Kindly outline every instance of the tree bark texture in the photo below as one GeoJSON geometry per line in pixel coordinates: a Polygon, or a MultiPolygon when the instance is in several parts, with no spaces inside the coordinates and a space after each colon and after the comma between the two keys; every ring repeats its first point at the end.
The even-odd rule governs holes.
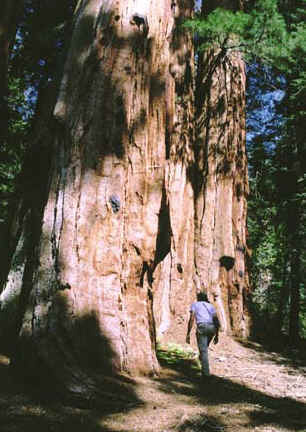
{"type": "Polygon", "coordinates": [[[192,35],[182,28],[183,21],[192,17],[192,2],[182,0],[175,3],[172,7],[174,18],[174,27],[170,42],[170,73],[167,86],[168,121],[166,141],[166,160],[164,205],[161,216],[161,229],[159,237],[161,248],[158,253],[157,267],[154,273],[153,291],[154,295],[154,316],[156,321],[157,337],[164,340],[174,340],[181,343],[185,342],[189,306],[195,298],[195,288],[193,282],[194,258],[194,195],[193,191],[194,175],[194,150],[193,146],[194,138],[194,63],[192,35]]]}
{"type": "Polygon", "coordinates": [[[195,231],[195,262],[198,287],[203,285],[215,302],[224,331],[241,336],[247,336],[249,331],[249,320],[247,304],[249,289],[248,274],[246,266],[247,251],[246,236],[246,219],[248,186],[245,141],[245,66],[239,52],[227,52],[217,48],[207,50],[200,59],[197,86],[197,103],[196,110],[197,126],[196,149],[197,171],[195,231]]]}
{"type": "Polygon", "coordinates": [[[55,81],[45,91],[40,93],[36,111],[35,121],[30,145],[25,158],[22,171],[18,177],[14,197],[10,206],[9,216],[1,233],[0,250],[1,265],[0,270],[0,333],[1,347],[9,352],[14,351],[24,312],[33,283],[33,274],[37,266],[38,256],[38,245],[40,240],[42,215],[49,191],[49,180],[54,139],[59,132],[58,126],[54,120],[53,113],[57,92],[55,81]]]}
{"type": "MultiPolygon", "coordinates": [[[[193,160],[190,137],[193,133],[190,124],[192,113],[192,55],[190,50],[191,36],[184,46],[180,28],[182,10],[190,2],[174,4],[170,1],[110,1],[92,0],[79,2],[71,45],[54,113],[57,122],[47,201],[44,208],[36,258],[31,260],[32,280],[27,291],[24,286],[24,262],[20,268],[19,290],[28,296],[20,331],[21,347],[18,360],[33,368],[33,355],[57,375],[58,381],[70,380],[70,389],[81,391],[78,383],[68,375],[72,365],[81,365],[109,373],[118,370],[134,373],[155,373],[158,369],[155,350],[154,291],[163,290],[163,281],[154,287],[154,272],[168,254],[172,254],[169,273],[184,274],[178,281],[172,276],[172,284],[177,283],[175,290],[183,289],[183,283],[188,282],[190,293],[193,256],[193,197],[190,171],[193,160]],[[186,205],[185,198],[190,204],[187,219],[180,217],[178,211],[186,205]],[[184,111],[183,96],[188,93],[188,111],[184,111]]],[[[185,316],[188,309],[182,292],[179,307],[185,316]]],[[[8,292],[11,278],[10,274],[2,296],[8,292]]],[[[24,247],[20,239],[16,253],[24,247]]]]}
{"type": "MultiPolygon", "coordinates": [[[[70,48],[54,112],[53,129],[40,136],[40,143],[46,138],[45,158],[39,178],[46,177],[38,194],[29,195],[31,213],[23,211],[10,253],[11,270],[0,299],[13,298],[17,288],[20,296],[18,308],[20,350],[16,358],[27,370],[40,365],[47,367],[58,382],[65,382],[74,393],[82,392],[80,366],[108,374],[117,371],[133,373],[154,373],[158,371],[155,346],[157,337],[183,343],[186,334],[190,303],[195,300],[195,294],[204,283],[212,300],[216,300],[226,330],[233,329],[235,334],[247,334],[247,318],[243,318],[248,283],[245,262],[246,249],[245,230],[247,183],[246,172],[244,98],[245,83],[244,66],[238,52],[215,63],[220,54],[213,51],[206,53],[200,71],[198,91],[198,135],[195,149],[192,35],[181,26],[183,20],[192,16],[193,4],[192,0],[120,0],[83,0],[78,3],[70,48]],[[24,223],[37,229],[26,243],[24,223]]],[[[36,191],[38,181],[31,188],[36,191]]]]}

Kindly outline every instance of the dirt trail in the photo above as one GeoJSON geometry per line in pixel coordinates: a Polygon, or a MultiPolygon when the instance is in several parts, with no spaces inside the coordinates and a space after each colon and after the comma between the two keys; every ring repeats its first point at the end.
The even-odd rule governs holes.
{"type": "Polygon", "coordinates": [[[290,432],[295,431],[306,432],[306,365],[278,353],[265,351],[261,345],[250,343],[243,344],[226,337],[221,337],[221,343],[211,348],[209,353],[213,376],[206,382],[201,382],[199,371],[195,360],[185,354],[177,346],[164,347],[160,350],[161,372],[157,378],[140,378],[134,381],[133,388],[136,397],[124,406],[104,410],[102,401],[99,408],[91,409],[82,409],[55,403],[43,403],[30,396],[9,373],[9,360],[4,356],[0,356],[0,432],[70,432],[133,432],[175,432],[225,431],[290,432]]]}

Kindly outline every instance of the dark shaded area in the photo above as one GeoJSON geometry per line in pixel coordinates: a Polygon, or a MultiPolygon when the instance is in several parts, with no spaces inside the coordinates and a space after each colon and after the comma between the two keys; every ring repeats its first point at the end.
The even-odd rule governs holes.
{"type": "Polygon", "coordinates": [[[111,195],[109,199],[109,201],[111,205],[113,212],[116,213],[120,210],[120,207],[121,205],[119,197],[116,195],[111,195]]]}
{"type": "Polygon", "coordinates": [[[40,317],[41,323],[34,319],[31,335],[21,334],[18,340],[17,347],[11,360],[11,367],[14,373],[24,385],[27,392],[40,401],[51,403],[56,401],[66,405],[82,408],[97,408],[111,412],[116,412],[131,403],[139,403],[133,389],[133,381],[119,374],[120,362],[101,326],[94,311],[76,317],[60,291],[54,298],[52,307],[53,311],[48,317],[40,317]]]}
{"type": "MultiPolygon", "coordinates": [[[[58,293],[53,293],[52,312],[48,317],[33,317],[31,334],[15,334],[13,338],[9,333],[1,339],[0,364],[0,432],[48,430],[59,432],[68,430],[96,432],[109,430],[99,424],[105,415],[128,410],[142,403],[135,394],[134,381],[118,372],[120,365],[119,360],[99,323],[96,313],[93,311],[77,317],[69,307],[63,292],[71,287],[58,286],[58,293]],[[3,351],[11,356],[10,366],[7,358],[3,355],[3,351]]],[[[30,291],[21,293],[20,307],[24,307],[22,318],[28,303],[30,291]]],[[[46,303],[50,300],[50,295],[46,291],[45,296],[41,293],[46,303]]],[[[28,290],[26,285],[22,290],[28,290]]],[[[41,306],[45,306],[42,301],[41,306]]]]}
{"type": "MultiPolygon", "coordinates": [[[[243,0],[219,0],[218,3],[218,7],[221,8],[234,11],[241,10],[243,5],[243,0]]],[[[214,0],[204,0],[202,4],[202,9],[204,16],[207,15],[216,9],[216,1],[214,0]]]]}
{"type": "Polygon", "coordinates": [[[171,226],[170,219],[169,206],[167,202],[166,190],[163,187],[161,205],[159,213],[158,224],[158,231],[156,241],[156,248],[154,262],[154,270],[159,263],[163,261],[166,256],[170,251],[171,243],[171,226]]]}
{"type": "MultiPolygon", "coordinates": [[[[163,366],[180,372],[171,379],[158,379],[162,389],[165,392],[170,392],[193,396],[197,396],[198,402],[206,406],[222,404],[227,404],[231,405],[236,403],[249,404],[254,409],[249,411],[249,421],[246,425],[250,428],[270,424],[290,428],[294,431],[300,431],[302,426],[306,426],[306,420],[304,421],[306,409],[306,404],[286,397],[283,398],[270,396],[262,392],[250,388],[240,383],[234,382],[228,379],[215,376],[211,376],[201,381],[200,373],[192,359],[185,356],[181,353],[171,352],[160,350],[158,354],[159,360],[163,366]],[[190,382],[192,386],[185,384],[190,382]]],[[[211,419],[207,417],[207,428],[205,428],[205,421],[202,429],[194,429],[209,432],[212,420],[216,430],[224,425],[217,419],[211,419]]],[[[185,427],[189,426],[187,422],[185,427]]],[[[188,428],[179,430],[188,430],[188,428]]]]}
{"type": "Polygon", "coordinates": [[[10,114],[8,103],[9,92],[8,89],[8,68],[10,52],[12,48],[15,37],[17,24],[22,8],[22,0],[2,0],[0,4],[0,54],[1,52],[0,59],[0,162],[4,162],[8,156],[4,150],[5,143],[8,139],[8,126],[10,114]]]}
{"type": "MultiPolygon", "coordinates": [[[[5,119],[1,114],[1,124],[6,123],[5,127],[1,127],[0,134],[2,138],[0,154],[0,225],[8,216],[8,208],[16,198],[16,178],[24,161],[25,154],[34,141],[31,133],[34,111],[38,110],[37,101],[55,79],[64,62],[64,56],[66,41],[69,37],[71,29],[72,10],[77,0],[55,0],[51,3],[45,0],[3,0],[0,7],[1,11],[1,21],[9,18],[2,5],[11,10],[9,35],[10,45],[8,52],[9,58],[5,68],[9,70],[8,93],[5,97],[5,109],[9,119],[5,119]]],[[[2,60],[6,63],[7,57],[2,55],[2,60]]],[[[0,64],[4,63],[0,59],[0,64]]],[[[0,111],[2,105],[0,101],[0,111]]]]}
{"type": "MultiPolygon", "coordinates": [[[[37,249],[41,228],[41,214],[44,204],[33,213],[33,209],[21,217],[27,218],[26,228],[29,233],[25,243],[27,258],[21,294],[17,300],[17,307],[19,311],[9,324],[11,332],[1,331],[0,368],[0,432],[45,430],[56,431],[109,431],[98,423],[104,415],[127,410],[131,407],[141,403],[134,391],[134,382],[126,376],[120,375],[117,371],[120,367],[119,360],[115,354],[108,339],[101,328],[95,311],[79,316],[73,314],[63,294],[66,289],[71,290],[72,286],[57,285],[58,292],[50,291],[50,287],[45,287],[45,293],[40,292],[40,306],[45,307],[52,297],[52,310],[48,317],[38,317],[33,313],[30,334],[19,334],[26,309],[31,307],[29,300],[33,284],[33,272],[37,263],[37,249]],[[10,367],[2,354],[10,355],[11,359],[10,367]],[[96,415],[92,410],[99,410],[96,415]],[[85,410],[91,410],[90,414],[85,410]]],[[[46,193],[46,183],[42,183],[36,192],[40,195],[39,204],[46,193]]],[[[32,162],[27,165],[27,170],[40,154],[34,152],[32,162]]],[[[32,207],[27,201],[27,194],[22,205],[32,207]]],[[[32,175],[31,180],[37,181],[32,175]]],[[[34,200],[34,195],[28,198],[34,200]]],[[[48,170],[43,175],[48,175],[48,170]]]]}
{"type": "Polygon", "coordinates": [[[235,261],[235,258],[230,256],[222,256],[219,261],[220,261],[220,266],[223,267],[228,271],[232,269],[234,265],[235,261]]]}
{"type": "Polygon", "coordinates": [[[23,263],[25,267],[22,278],[22,289],[19,297],[13,299],[13,304],[8,306],[8,313],[1,314],[0,338],[2,351],[9,355],[14,351],[22,321],[30,293],[32,289],[34,269],[38,259],[38,246],[41,233],[41,229],[43,212],[48,196],[50,184],[50,171],[52,164],[52,156],[53,144],[61,134],[61,128],[54,120],[52,116],[53,107],[56,99],[56,90],[55,83],[51,83],[49,87],[41,92],[37,107],[38,116],[29,139],[32,140],[25,157],[23,168],[16,181],[16,191],[11,201],[7,219],[0,234],[0,294],[5,287],[5,283],[10,269],[14,269],[23,263]],[[21,238],[24,246],[17,254],[16,248],[21,238]]]}
{"type": "MultiPolygon", "coordinates": [[[[62,404],[60,400],[48,400],[40,398],[36,395],[28,393],[28,389],[10,370],[7,359],[0,354],[0,379],[1,383],[0,392],[0,428],[1,432],[64,432],[72,431],[77,432],[111,432],[111,430],[101,424],[103,417],[106,413],[113,412],[120,409],[120,405],[112,410],[108,407],[103,410],[103,404],[98,411],[83,409],[76,409],[73,407],[62,404]]],[[[44,394],[48,394],[49,390],[46,386],[44,394]]]]}
{"type": "Polygon", "coordinates": [[[148,21],[146,16],[139,14],[134,14],[132,18],[132,23],[136,24],[139,30],[143,32],[144,36],[147,36],[149,29],[148,21]]]}
{"type": "MultiPolygon", "coordinates": [[[[167,196],[165,186],[163,186],[161,204],[158,216],[158,228],[156,240],[155,255],[153,263],[143,262],[142,270],[140,278],[140,286],[143,287],[145,275],[147,275],[147,280],[151,288],[154,281],[154,272],[159,263],[161,263],[170,251],[171,245],[171,238],[172,232],[171,228],[170,215],[169,205],[167,201],[167,196]]],[[[184,272],[183,271],[181,264],[178,264],[180,273],[184,272]]],[[[134,246],[138,255],[140,255],[139,249],[134,246]]],[[[149,299],[154,300],[150,298],[152,294],[149,290],[149,299]]],[[[155,330],[155,324],[154,327],[155,330]]]]}
{"type": "Polygon", "coordinates": [[[103,334],[95,314],[91,313],[78,317],[72,317],[66,302],[62,298],[57,303],[58,311],[57,322],[52,324],[55,328],[53,332],[37,334],[35,339],[23,337],[19,340],[19,349],[10,366],[8,358],[0,354],[0,432],[22,431],[31,432],[43,430],[61,432],[74,431],[101,432],[110,430],[101,425],[104,416],[112,413],[125,412],[142,403],[136,395],[134,389],[135,384],[133,380],[117,373],[114,366],[116,356],[107,337],[103,334]]]}
{"type": "MultiPolygon", "coordinates": [[[[7,220],[3,227],[1,234],[0,253],[1,262],[0,273],[0,293],[2,290],[2,285],[6,279],[12,256],[15,251],[26,215],[30,213],[33,218],[32,226],[28,233],[32,237],[31,231],[39,231],[41,214],[41,208],[45,203],[47,190],[48,192],[48,180],[51,162],[53,144],[53,140],[58,135],[58,128],[52,117],[52,112],[56,97],[54,83],[49,88],[42,93],[38,104],[37,113],[39,117],[37,121],[33,126],[33,130],[29,139],[33,141],[26,154],[22,171],[16,181],[16,191],[11,203],[7,220]]],[[[34,249],[34,243],[31,248],[34,249]]]]}

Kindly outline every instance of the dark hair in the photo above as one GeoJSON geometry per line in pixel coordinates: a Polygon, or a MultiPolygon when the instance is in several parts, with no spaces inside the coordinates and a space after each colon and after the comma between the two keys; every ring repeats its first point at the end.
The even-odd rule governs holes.
{"type": "Polygon", "coordinates": [[[201,292],[197,293],[197,301],[201,301],[208,302],[208,298],[206,293],[204,292],[201,292]]]}

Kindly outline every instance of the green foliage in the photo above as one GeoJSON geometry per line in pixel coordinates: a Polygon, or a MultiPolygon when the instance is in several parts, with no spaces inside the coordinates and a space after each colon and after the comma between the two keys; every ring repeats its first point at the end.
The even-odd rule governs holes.
{"type": "Polygon", "coordinates": [[[250,16],[242,12],[233,12],[219,8],[209,14],[206,19],[198,18],[185,23],[186,27],[190,28],[200,36],[202,41],[200,48],[205,49],[213,45],[217,45],[220,47],[228,48],[228,46],[233,44],[230,42],[231,36],[237,35],[240,36],[245,33],[250,24],[250,16]]]}
{"type": "MultiPolygon", "coordinates": [[[[296,6],[304,1],[294,2],[282,10],[287,33],[284,55],[271,49],[269,56],[274,69],[266,69],[264,82],[270,81],[270,90],[264,83],[262,74],[257,74],[257,97],[255,91],[250,95],[252,99],[266,100],[264,94],[272,96],[271,87],[275,90],[282,89],[283,97],[273,106],[274,114],[269,120],[269,126],[259,122],[252,131],[253,135],[249,146],[250,180],[251,191],[249,203],[249,229],[251,246],[253,250],[252,269],[253,297],[256,316],[261,324],[267,323],[265,327],[272,329],[276,325],[275,332],[291,334],[290,340],[298,341],[298,336],[306,337],[305,325],[306,319],[305,294],[305,272],[306,256],[304,240],[306,236],[305,163],[306,158],[305,133],[306,112],[305,99],[305,66],[306,51],[305,10],[296,6]],[[258,89],[266,86],[265,90],[258,89]],[[274,75],[278,74],[279,80],[274,75]]],[[[252,110],[258,110],[258,104],[253,104],[252,110]]],[[[284,6],[283,1],[279,1],[280,6],[284,6]]]]}
{"type": "Polygon", "coordinates": [[[248,13],[240,11],[235,12],[219,8],[214,10],[204,18],[200,17],[185,23],[185,26],[193,30],[199,37],[201,41],[200,49],[206,49],[212,46],[217,47],[225,51],[238,50],[244,54],[246,60],[250,62],[256,60],[282,68],[283,62],[287,62],[292,52],[300,41],[302,34],[297,35],[292,35],[288,33],[285,20],[278,10],[277,0],[257,0],[253,9],[248,13]]]}
{"type": "Polygon", "coordinates": [[[22,162],[26,145],[26,139],[30,126],[29,120],[32,112],[26,97],[26,88],[24,79],[15,77],[10,74],[9,79],[9,91],[8,106],[9,114],[8,135],[6,140],[2,143],[0,163],[0,222],[3,222],[7,214],[8,201],[10,196],[14,193],[15,179],[21,169],[22,162]]]}
{"type": "Polygon", "coordinates": [[[51,2],[44,2],[43,6],[35,0],[26,0],[22,3],[24,7],[17,26],[17,36],[13,47],[11,51],[8,71],[9,89],[8,105],[9,115],[8,133],[1,145],[0,156],[0,224],[7,216],[9,201],[13,198],[16,180],[20,171],[27,144],[30,140],[29,134],[34,117],[36,103],[38,95],[42,93],[55,78],[59,65],[63,65],[62,55],[65,50],[65,37],[71,21],[76,0],[55,0],[51,2]]]}
{"type": "Polygon", "coordinates": [[[176,369],[183,370],[186,372],[196,370],[200,370],[200,365],[197,361],[197,353],[195,353],[191,347],[185,347],[181,345],[173,343],[169,343],[165,345],[158,343],[157,346],[157,357],[159,361],[162,365],[171,367],[176,369]]]}

